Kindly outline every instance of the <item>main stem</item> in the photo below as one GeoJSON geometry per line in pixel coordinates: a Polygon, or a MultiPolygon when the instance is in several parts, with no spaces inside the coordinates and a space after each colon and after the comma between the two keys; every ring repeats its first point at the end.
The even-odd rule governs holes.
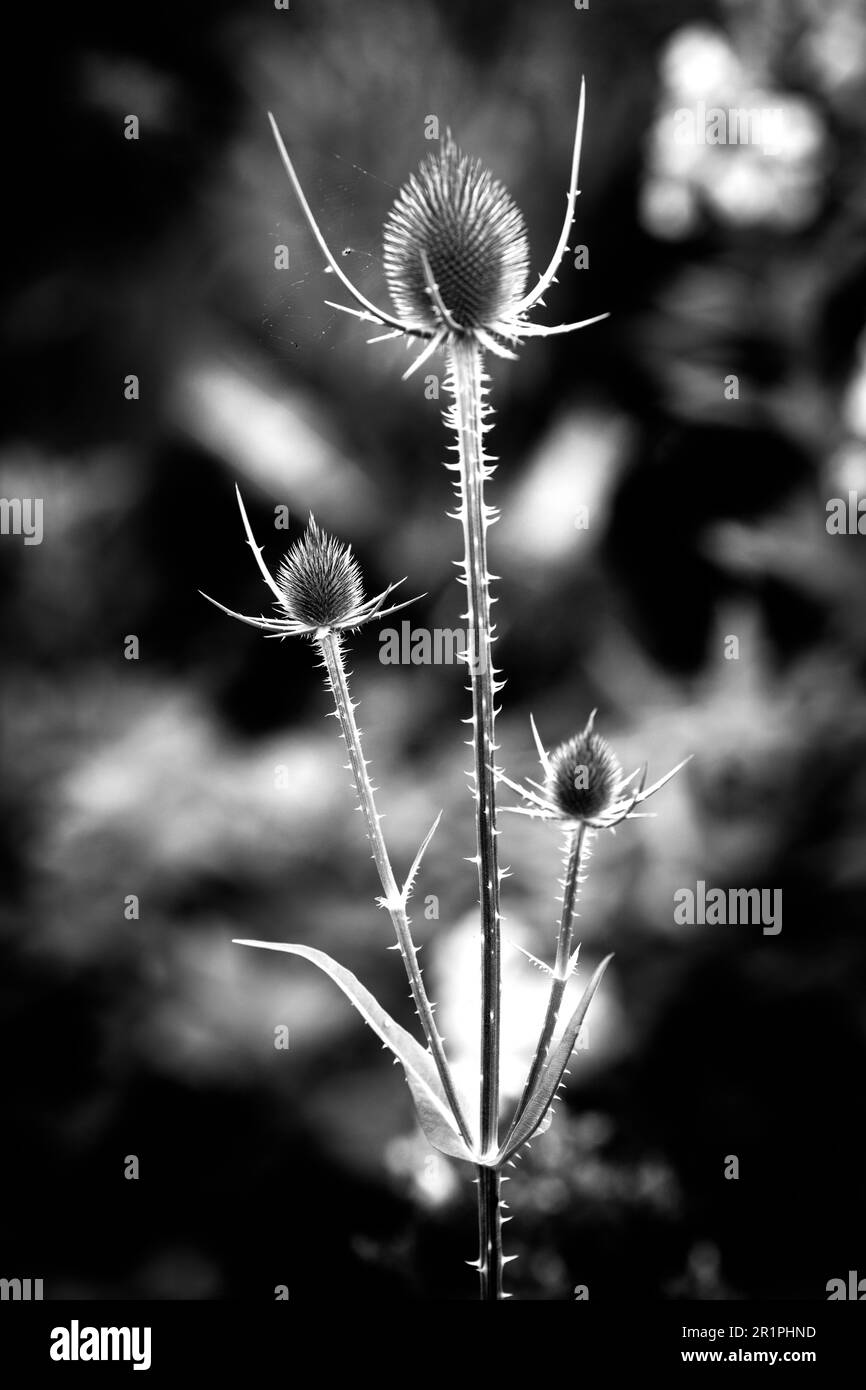
{"type": "Polygon", "coordinates": [[[328,675],[338,718],[349,755],[350,765],[375,862],[383,890],[385,903],[393,924],[406,970],[413,999],[447,1099],[463,1139],[471,1150],[473,1141],[456,1092],[442,1042],[425,989],[410,928],[405,896],[397,885],[382,831],[374,794],[361,744],[361,737],[354,714],[354,704],[350,695],[339,634],[323,628],[316,638],[328,675]]]}
{"type": "MultiPolygon", "coordinates": [[[[495,776],[493,771],[495,698],[486,532],[493,516],[484,503],[484,483],[491,470],[483,451],[483,386],[481,349],[470,338],[457,341],[449,351],[449,385],[454,397],[452,422],[457,433],[461,500],[460,515],[464,536],[464,574],[468,598],[466,615],[472,641],[467,643],[472,703],[477,864],[481,921],[481,1070],[480,1115],[482,1154],[493,1156],[498,1149],[501,966],[500,951],[499,871],[496,838],[495,776]]],[[[494,1302],[502,1297],[502,1252],[499,1171],[486,1166],[477,1167],[478,1186],[480,1298],[494,1302]]]]}

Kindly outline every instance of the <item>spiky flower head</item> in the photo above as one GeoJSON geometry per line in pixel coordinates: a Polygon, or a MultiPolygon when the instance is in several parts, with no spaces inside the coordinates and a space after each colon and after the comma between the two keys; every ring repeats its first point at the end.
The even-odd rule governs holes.
{"type": "Polygon", "coordinates": [[[289,550],[278,566],[276,581],[284,597],[284,607],[292,620],[314,627],[330,627],[343,622],[364,603],[362,574],[349,546],[339,542],[322,531],[311,514],[305,533],[289,550]]]}
{"type": "Polygon", "coordinates": [[[564,742],[550,756],[546,751],[534,721],[530,719],[534,739],[545,778],[543,785],[530,779],[526,785],[515,782],[500,770],[496,771],[497,779],[519,794],[524,804],[516,807],[503,807],[504,810],[563,825],[573,830],[581,826],[595,830],[612,829],[622,821],[648,814],[634,809],[662,788],[690,759],[685,759],[659,780],[646,787],[646,766],[636,787],[632,786],[638,771],[624,777],[619,762],[606,740],[594,731],[595,712],[593,710],[583,731],[564,742]]]}
{"type": "Polygon", "coordinates": [[[480,348],[510,359],[524,339],[573,332],[608,317],[606,313],[573,323],[547,325],[531,322],[529,315],[556,278],[574,220],[585,104],[585,85],[582,80],[565,215],[560,235],[549,263],[532,290],[525,292],[529,267],[529,249],[522,215],[503,186],[477,161],[461,153],[448,132],[438,154],[431,154],[402,188],[387,219],[384,231],[384,268],[396,314],[377,306],[355,286],[327,244],[301,185],[273,115],[269,116],[279,153],[306,220],[326,260],[327,267],[353,299],[356,307],[329,300],[329,306],[387,330],[368,340],[373,343],[400,337],[425,344],[403,375],[407,379],[441,347],[451,348],[458,340],[467,339],[480,348]]]}
{"type": "Polygon", "coordinates": [[[384,270],[394,306],[401,319],[436,332],[443,324],[430,292],[431,279],[454,322],[466,331],[488,328],[510,318],[526,289],[529,270],[529,248],[523,216],[504,187],[478,161],[462,153],[448,131],[437,154],[431,152],[401,190],[387,218],[384,231],[384,270]]]}
{"type": "Polygon", "coordinates": [[[591,820],[604,815],[614,803],[622,778],[621,767],[609,744],[602,736],[590,729],[568,739],[551,754],[546,790],[549,799],[564,818],[576,820],[591,820]]]}
{"type": "Polygon", "coordinates": [[[274,617],[244,615],[231,610],[205,594],[205,598],[228,615],[277,637],[312,635],[356,629],[368,622],[400,610],[414,600],[382,607],[398,584],[393,584],[371,599],[364,600],[362,574],[350,548],[322,532],[311,514],[306,532],[281,561],[275,578],[264,563],[261,547],[256,543],[240,493],[236,487],[237,500],[247,540],[261,575],[276,601],[278,615],[274,617]]]}

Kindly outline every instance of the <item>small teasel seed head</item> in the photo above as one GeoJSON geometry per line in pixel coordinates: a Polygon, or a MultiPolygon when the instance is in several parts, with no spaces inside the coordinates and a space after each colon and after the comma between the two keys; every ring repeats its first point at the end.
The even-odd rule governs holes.
{"type": "Polygon", "coordinates": [[[620,765],[609,745],[603,738],[589,728],[562,744],[551,756],[551,769],[546,790],[549,798],[564,817],[571,819],[593,819],[607,811],[614,802],[622,777],[620,765]]]}
{"type": "Polygon", "coordinates": [[[393,303],[401,319],[435,330],[443,325],[430,296],[422,254],[426,257],[447,313],[464,329],[484,328],[508,316],[525,291],[529,269],[529,248],[523,217],[506,190],[479,162],[461,153],[448,131],[437,154],[429,155],[400,191],[386,221],[384,231],[384,268],[393,303]]]}
{"type": "Polygon", "coordinates": [[[327,535],[319,528],[311,514],[306,532],[290,549],[278,567],[276,581],[283,594],[286,609],[292,619],[316,627],[326,627],[347,620],[363,601],[363,584],[361,572],[350,548],[327,535]]]}

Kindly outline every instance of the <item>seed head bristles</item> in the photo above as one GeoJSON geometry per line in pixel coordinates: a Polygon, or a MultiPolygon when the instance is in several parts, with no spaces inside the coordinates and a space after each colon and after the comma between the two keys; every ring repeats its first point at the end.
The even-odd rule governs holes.
{"type": "Polygon", "coordinates": [[[285,606],[292,618],[316,628],[327,627],[342,623],[362,605],[364,600],[361,571],[349,548],[321,532],[311,514],[306,532],[279,563],[276,579],[285,599],[285,606]]]}
{"type": "Polygon", "coordinates": [[[609,745],[600,735],[588,729],[583,733],[573,737],[559,747],[551,757],[552,769],[547,788],[549,797],[566,819],[593,820],[609,811],[622,778],[622,770],[609,745]]]}
{"type": "Polygon", "coordinates": [[[349,548],[323,533],[311,515],[306,533],[281,560],[275,579],[264,564],[261,547],[255,541],[240,492],[236,486],[236,495],[246,535],[262,577],[274,596],[279,617],[249,616],[235,612],[202,592],[203,597],[226,614],[276,637],[314,635],[321,631],[354,631],[371,620],[385,617],[411,604],[415,599],[383,608],[386,599],[405,579],[392,584],[372,599],[364,601],[361,571],[349,548]]]}
{"type": "Polygon", "coordinates": [[[444,326],[459,335],[501,320],[524,292],[529,272],[529,249],[523,217],[502,185],[477,161],[461,153],[448,130],[438,153],[430,154],[401,190],[386,220],[384,232],[384,270],[397,315],[405,322],[419,322],[435,334],[444,326]]]}
{"type": "Polygon", "coordinates": [[[523,339],[572,332],[607,318],[607,312],[572,324],[546,325],[531,322],[527,316],[553,282],[565,251],[574,217],[586,102],[585,83],[582,79],[565,217],[552,259],[533,290],[525,293],[530,254],[523,217],[505,188],[479,162],[461,153],[447,131],[438,154],[429,156],[401,189],[384,226],[384,268],[397,317],[376,306],[356,288],[328,247],[303,190],[273,115],[268,113],[278,151],[302,211],[331,271],[336,275],[358,307],[327,301],[329,306],[391,331],[370,338],[371,343],[402,335],[427,344],[403,376],[408,377],[440,347],[467,339],[501,357],[514,357],[508,345],[519,346],[523,339]]]}

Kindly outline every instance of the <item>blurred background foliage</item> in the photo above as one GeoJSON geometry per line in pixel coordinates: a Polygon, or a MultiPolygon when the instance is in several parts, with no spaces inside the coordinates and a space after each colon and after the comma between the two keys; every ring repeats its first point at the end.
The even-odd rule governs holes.
{"type": "MultiPolygon", "coordinates": [[[[681,1298],[823,1298],[826,1281],[862,1264],[864,1199],[866,656],[863,538],[827,534],[826,501],[866,489],[866,18],[859,0],[609,0],[580,12],[564,0],[290,5],[215,0],[211,5],[41,9],[20,20],[21,86],[7,84],[7,183],[18,190],[6,257],[0,494],[44,498],[44,543],[2,537],[2,994],[5,1059],[2,1273],[45,1278],[47,1297],[268,1298],[284,1283],[293,1299],[473,1298],[474,1188],[418,1137],[405,1084],[336,989],[299,960],[257,957],[229,944],[235,935],[309,942],[338,956],[408,1025],[411,1017],[328,708],[308,644],[267,642],[204,604],[199,588],[242,611],[262,612],[264,594],[242,536],[232,490],[238,481],[271,563],[290,538],[274,527],[275,507],[288,506],[293,537],[309,513],[356,548],[370,593],[407,574],[415,626],[456,628],[462,604],[439,404],[421,375],[401,384],[402,344],[365,345],[365,327],[325,306],[335,291],[283,177],[264,114],[274,109],[329,241],[368,295],[383,300],[379,231],[396,189],[424,155],[430,114],[503,179],[526,216],[536,267],[547,261],[560,224],[580,74],[588,76],[589,107],[575,242],[589,248],[588,269],[566,262],[548,302],[550,323],[612,310],[610,320],[580,335],[527,344],[518,363],[493,362],[500,525],[490,534],[505,688],[500,758],[513,776],[534,775],[529,710],[551,745],[583,724],[592,706],[627,770],[648,759],[652,776],[695,753],[647,819],[598,841],[580,911],[584,968],[616,951],[558,1118],[510,1183],[509,1286],[519,1298],[681,1298]],[[673,892],[697,881],[783,889],[783,931],[673,924],[673,892]],[[712,107],[766,106],[783,112],[779,148],[676,143],[671,118],[701,101],[712,107]],[[141,400],[124,400],[126,374],[140,376],[141,400]],[[123,1180],[124,1155],[135,1153],[142,1178],[123,1180]],[[122,138],[127,114],[140,117],[140,140],[122,138]],[[290,1027],[290,1051],[274,1050],[276,1025],[290,1027]],[[140,920],[124,920],[126,895],[139,895],[140,920]],[[124,660],[126,635],[140,637],[140,660],[124,660]],[[728,1154],[740,1157],[740,1180],[723,1179],[728,1154]],[[290,247],[290,269],[274,269],[277,245],[290,247]]],[[[415,913],[430,985],[458,1065],[471,1073],[477,1021],[473,850],[461,673],[455,666],[383,666],[374,628],[352,640],[353,682],[396,866],[406,867],[437,810],[446,812],[423,869],[415,913]]],[[[552,950],[560,848],[550,828],[503,816],[507,942],[544,955],[552,950]]],[[[518,1088],[543,1006],[544,981],[517,950],[505,949],[505,1089],[518,1088]]]]}

